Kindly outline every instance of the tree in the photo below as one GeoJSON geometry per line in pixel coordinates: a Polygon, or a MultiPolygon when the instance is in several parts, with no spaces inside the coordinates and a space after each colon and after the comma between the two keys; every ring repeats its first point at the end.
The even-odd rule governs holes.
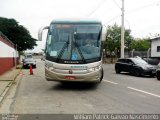
{"type": "Polygon", "coordinates": [[[9,38],[9,40],[13,42],[16,46],[17,43],[17,47],[18,51],[23,51],[29,49],[33,49],[35,45],[36,46],[37,46],[36,42],[37,40],[33,38],[32,37],[27,29],[28,28],[26,28],[23,26],[18,24],[18,23],[15,19],[11,19],[5,18],[0,17],[0,31],[9,38]]]}
{"type": "MultiPolygon", "coordinates": [[[[121,27],[116,24],[112,25],[114,26],[108,26],[106,38],[105,44],[104,45],[106,46],[104,46],[107,51],[108,51],[110,55],[114,52],[116,52],[118,56],[120,56],[120,52],[121,46],[120,48],[121,44],[121,27]]],[[[125,38],[124,36],[125,41],[125,45],[128,50],[131,50],[131,44],[133,40],[133,37],[130,35],[131,31],[129,30],[125,30],[125,38]]]]}
{"type": "Polygon", "coordinates": [[[132,44],[131,47],[131,48],[136,50],[139,51],[146,51],[150,48],[151,44],[150,46],[151,43],[149,42],[149,38],[145,38],[141,39],[135,39],[132,44]]]}

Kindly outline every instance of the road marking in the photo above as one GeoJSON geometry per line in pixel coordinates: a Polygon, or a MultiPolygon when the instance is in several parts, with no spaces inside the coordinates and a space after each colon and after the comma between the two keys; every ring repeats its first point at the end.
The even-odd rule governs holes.
{"type": "Polygon", "coordinates": [[[103,80],[103,81],[114,84],[118,84],[118,83],[107,80],[103,80]]]}
{"type": "Polygon", "coordinates": [[[150,95],[160,98],[160,95],[158,95],[148,92],[138,89],[131,87],[126,87],[128,88],[136,91],[150,95]]]}

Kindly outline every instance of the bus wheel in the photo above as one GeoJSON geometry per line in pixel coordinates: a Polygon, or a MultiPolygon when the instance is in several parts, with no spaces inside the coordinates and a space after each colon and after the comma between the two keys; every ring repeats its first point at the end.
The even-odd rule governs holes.
{"type": "Polygon", "coordinates": [[[102,68],[100,80],[101,83],[103,79],[103,73],[104,75],[103,69],[104,68],[102,68]]]}

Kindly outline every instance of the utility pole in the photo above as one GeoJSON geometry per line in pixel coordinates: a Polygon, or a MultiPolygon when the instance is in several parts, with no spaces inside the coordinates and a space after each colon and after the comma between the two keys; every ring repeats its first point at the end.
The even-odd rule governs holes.
{"type": "Polygon", "coordinates": [[[124,58],[124,0],[122,0],[122,9],[121,7],[122,15],[122,20],[121,23],[122,21],[121,26],[121,58],[124,58]]]}

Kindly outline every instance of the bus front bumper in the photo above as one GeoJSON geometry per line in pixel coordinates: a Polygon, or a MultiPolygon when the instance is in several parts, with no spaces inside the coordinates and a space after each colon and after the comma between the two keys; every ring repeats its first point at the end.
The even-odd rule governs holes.
{"type": "Polygon", "coordinates": [[[68,74],[58,73],[51,71],[47,69],[45,69],[45,74],[46,80],[51,81],[70,81],[74,82],[72,81],[79,82],[100,82],[100,78],[102,74],[102,68],[99,70],[84,74],[68,74]]]}

